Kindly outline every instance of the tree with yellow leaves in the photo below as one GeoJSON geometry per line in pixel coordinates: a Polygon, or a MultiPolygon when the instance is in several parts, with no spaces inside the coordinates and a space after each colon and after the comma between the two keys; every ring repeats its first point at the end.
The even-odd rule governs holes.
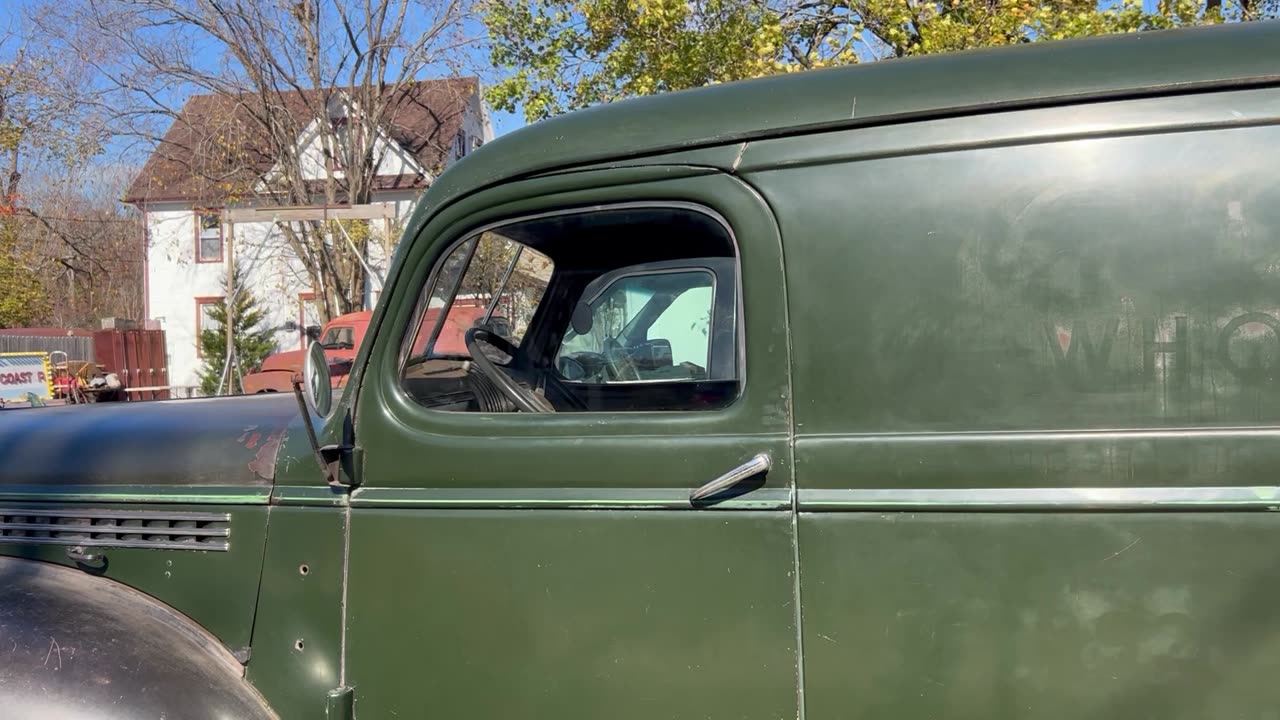
{"type": "Polygon", "coordinates": [[[13,217],[0,215],[0,329],[26,326],[44,313],[48,304],[48,298],[39,277],[29,265],[19,247],[17,229],[13,217]]]}
{"type": "Polygon", "coordinates": [[[601,102],[779,73],[890,58],[1073,37],[1223,22],[1247,21],[1277,16],[1280,0],[1162,0],[1155,11],[1147,11],[1139,0],[1098,3],[1091,0],[483,0],[482,9],[489,33],[491,62],[505,77],[490,89],[488,99],[496,108],[512,111],[520,106],[529,122],[601,102]]]}

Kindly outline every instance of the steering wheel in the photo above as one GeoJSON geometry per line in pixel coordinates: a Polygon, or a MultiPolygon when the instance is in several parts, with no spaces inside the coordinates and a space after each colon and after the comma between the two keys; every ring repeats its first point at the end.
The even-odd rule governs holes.
{"type": "Polygon", "coordinates": [[[609,369],[616,380],[621,381],[638,381],[642,379],[636,367],[620,343],[615,338],[607,338],[603,345],[603,354],[609,369]]]}
{"type": "Polygon", "coordinates": [[[480,347],[481,343],[487,344],[514,359],[518,350],[506,339],[484,328],[474,327],[467,330],[464,337],[464,342],[473,362],[486,377],[490,379],[502,394],[508,399],[522,412],[539,413],[555,413],[555,408],[545,398],[518,383],[487,356],[480,347]]]}

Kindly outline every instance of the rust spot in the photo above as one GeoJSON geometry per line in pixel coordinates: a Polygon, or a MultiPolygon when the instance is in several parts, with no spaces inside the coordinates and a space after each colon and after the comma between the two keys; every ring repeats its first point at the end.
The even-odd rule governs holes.
{"type": "Polygon", "coordinates": [[[245,427],[241,435],[237,438],[237,442],[243,444],[252,432],[258,428],[258,425],[251,425],[246,427],[245,427]]]}
{"type": "MultiPolygon", "coordinates": [[[[248,468],[257,476],[268,481],[273,481],[279,449],[283,443],[286,436],[285,428],[281,428],[268,435],[253,458],[248,464],[248,468]]],[[[257,442],[258,437],[256,433],[249,447],[252,448],[257,442]]]]}

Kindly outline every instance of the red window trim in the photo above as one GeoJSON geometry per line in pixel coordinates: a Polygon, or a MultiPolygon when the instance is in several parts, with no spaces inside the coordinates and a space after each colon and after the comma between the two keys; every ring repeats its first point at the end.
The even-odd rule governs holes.
{"type": "Polygon", "coordinates": [[[207,304],[224,304],[226,300],[224,296],[198,296],[194,298],[195,306],[195,341],[196,357],[202,360],[201,339],[202,331],[201,322],[202,318],[201,307],[207,304]]]}
{"type": "Polygon", "coordinates": [[[305,302],[317,300],[315,292],[299,293],[297,298],[298,308],[299,342],[299,349],[305,350],[307,346],[306,333],[306,323],[305,302]]]}
{"type": "Polygon", "coordinates": [[[225,240],[223,226],[219,220],[219,255],[217,259],[201,259],[200,245],[201,233],[201,215],[221,214],[221,210],[214,208],[193,208],[194,226],[194,246],[196,263],[204,264],[223,263],[225,255],[225,240]]]}

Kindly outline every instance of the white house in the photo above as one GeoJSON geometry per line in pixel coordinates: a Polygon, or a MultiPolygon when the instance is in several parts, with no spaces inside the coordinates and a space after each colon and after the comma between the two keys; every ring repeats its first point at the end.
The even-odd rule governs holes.
{"type": "MultiPolygon", "coordinates": [[[[224,282],[229,269],[228,245],[234,242],[234,258],[275,332],[277,349],[301,349],[305,337],[298,329],[285,329],[287,322],[301,327],[319,323],[315,292],[304,268],[276,222],[234,223],[232,238],[223,219],[223,209],[273,206],[278,203],[231,195],[229,188],[263,185],[270,180],[275,162],[253,137],[262,137],[234,98],[201,94],[190,98],[177,119],[129,189],[125,200],[141,209],[146,229],[145,317],[165,330],[170,381],[179,396],[199,385],[200,357],[198,338],[211,307],[224,301],[224,282]]],[[[375,150],[377,166],[373,204],[385,204],[394,219],[388,223],[370,223],[375,235],[407,218],[414,202],[442,169],[492,138],[492,127],[476,78],[420,81],[404,88],[380,134],[375,150]]],[[[297,140],[305,178],[317,180],[317,192],[326,174],[320,134],[315,124],[296,123],[303,128],[297,140]]],[[[366,283],[366,308],[376,303],[387,261],[382,242],[374,241],[366,261],[375,276],[366,283]]],[[[353,106],[337,91],[330,102],[330,120],[339,128],[353,106]]],[[[312,201],[321,205],[325,198],[319,193],[312,201]]],[[[306,103],[296,102],[298,113],[306,103]]]]}

